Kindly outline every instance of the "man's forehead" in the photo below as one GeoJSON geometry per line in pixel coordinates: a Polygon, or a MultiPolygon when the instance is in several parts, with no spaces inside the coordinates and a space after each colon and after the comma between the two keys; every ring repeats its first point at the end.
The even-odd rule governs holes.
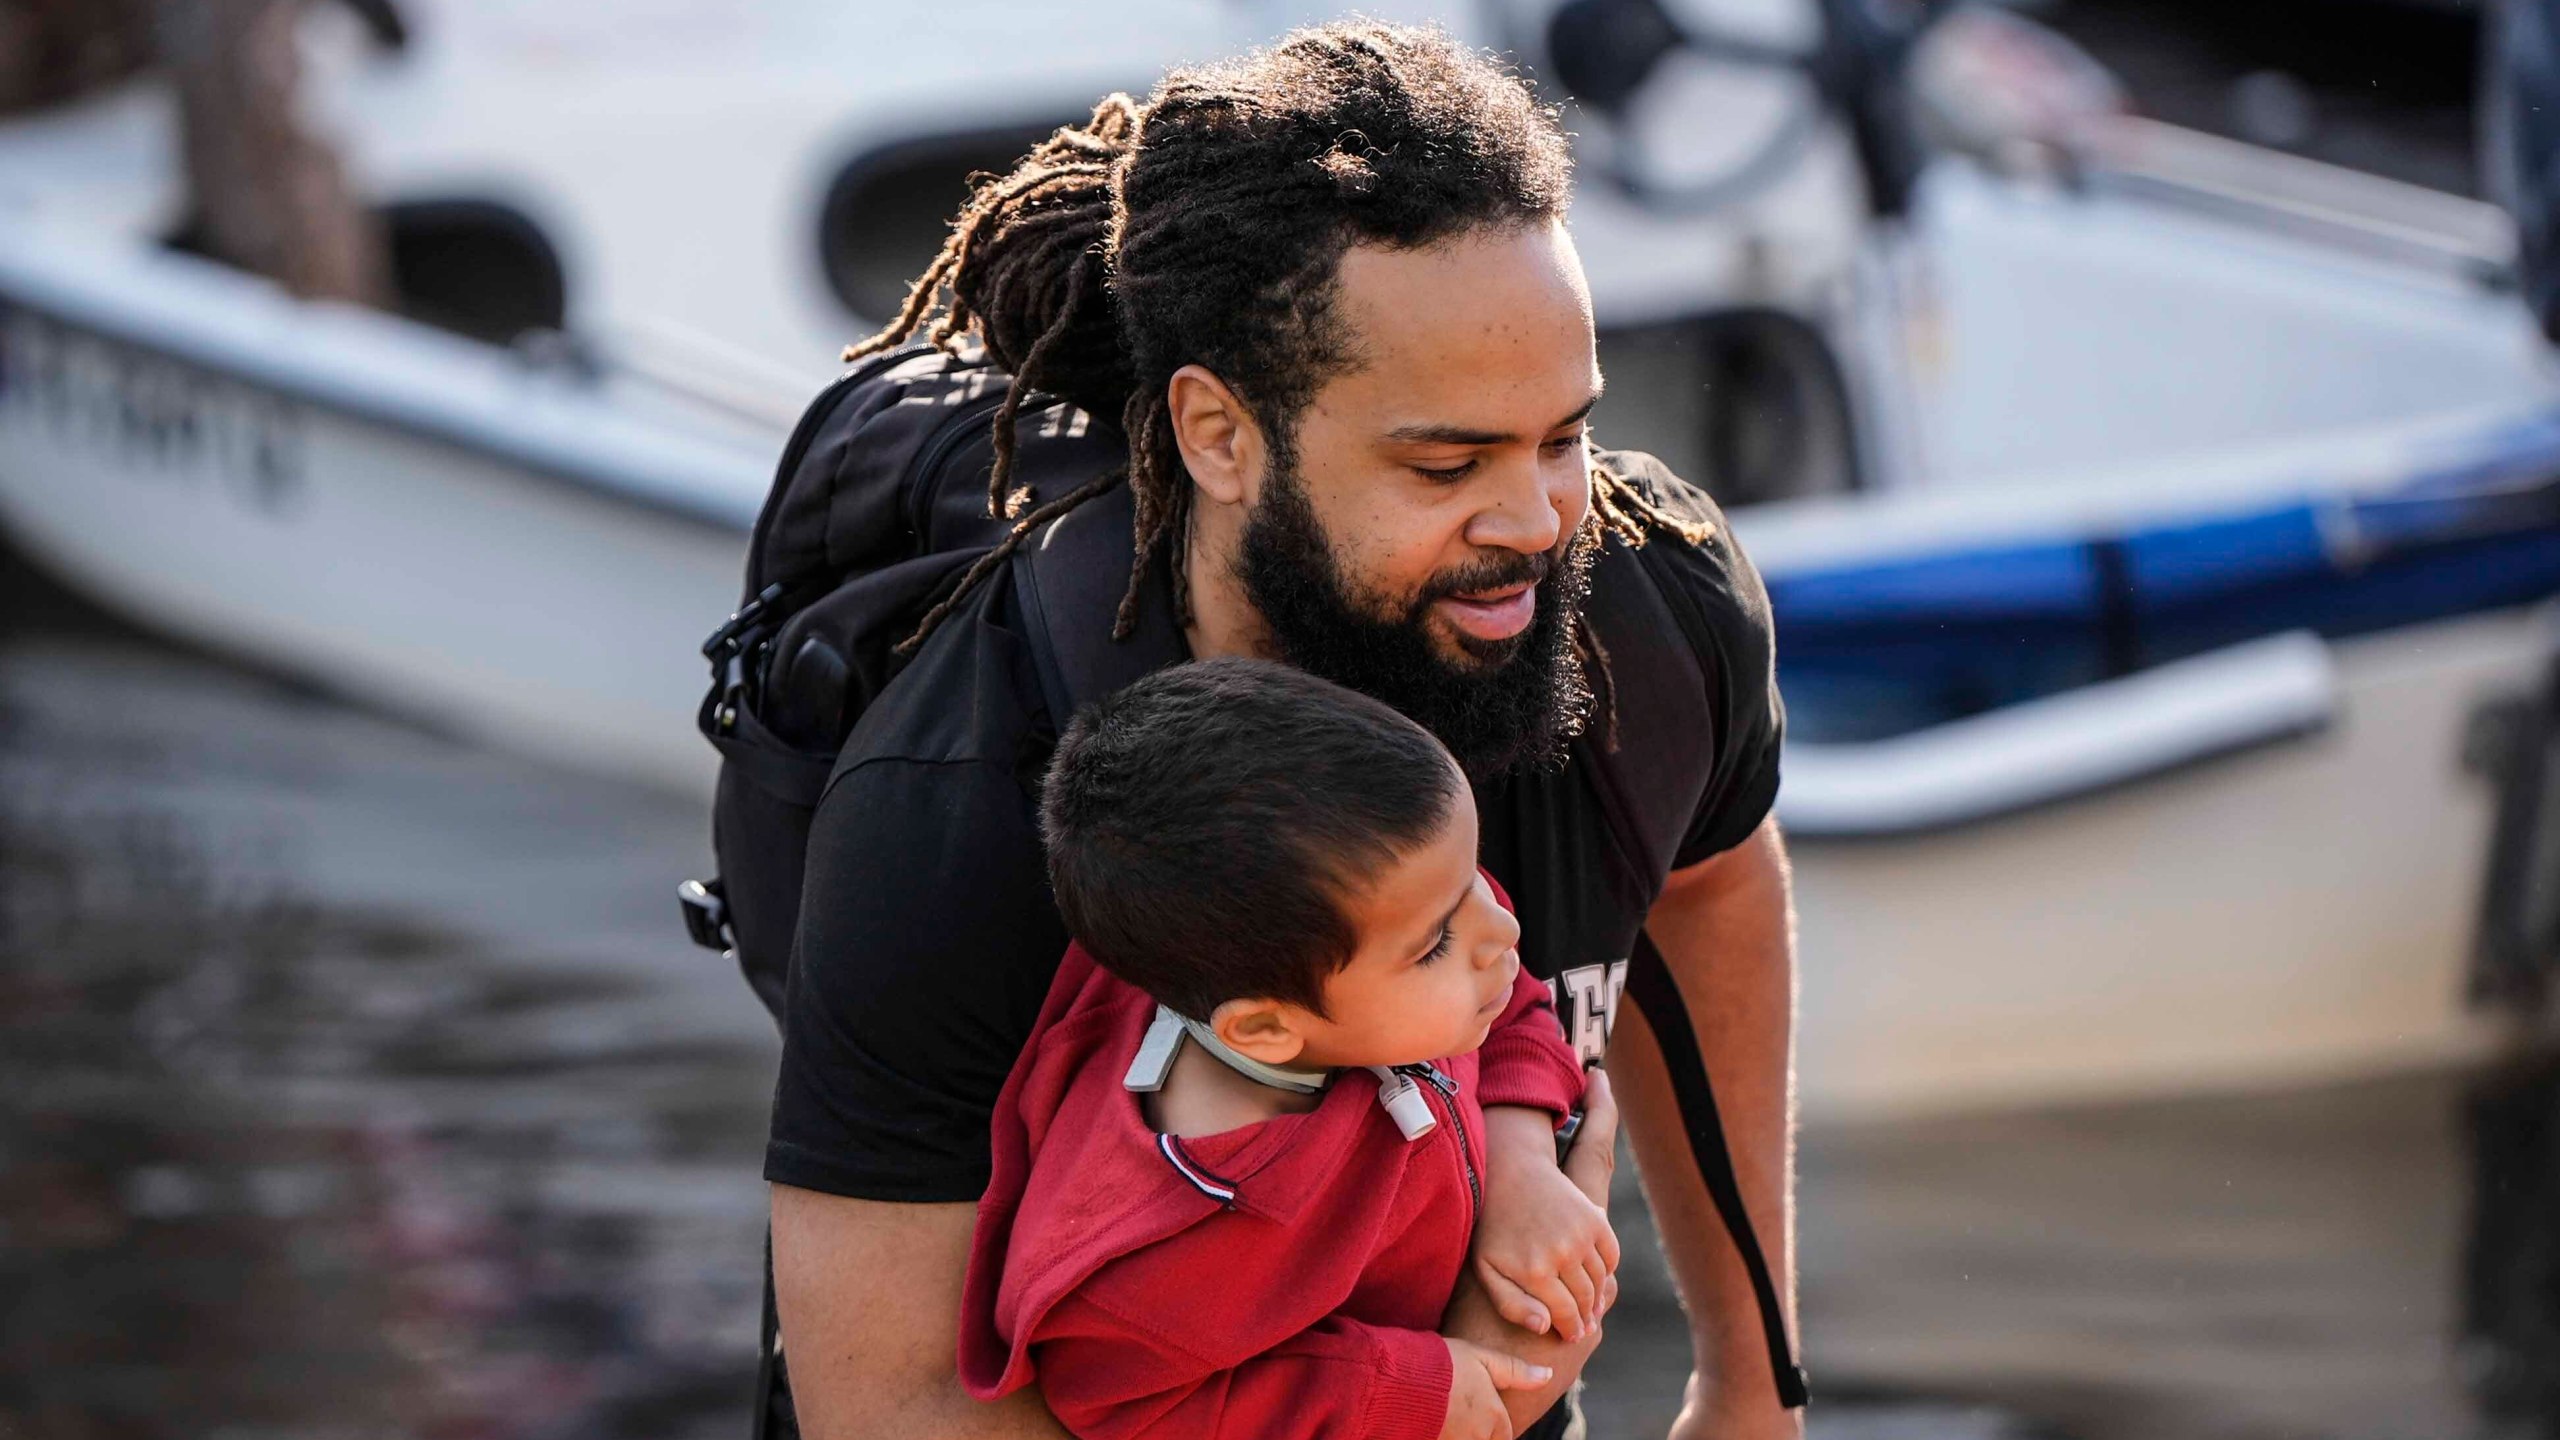
{"type": "Polygon", "coordinates": [[[1431,246],[1409,249],[1359,245],[1346,252],[1338,275],[1337,316],[1349,329],[1359,363],[1329,388],[1342,392],[1326,398],[1392,428],[1416,424],[1553,425],[1584,403],[1596,386],[1590,303],[1577,255],[1558,224],[1479,229],[1431,246]]]}

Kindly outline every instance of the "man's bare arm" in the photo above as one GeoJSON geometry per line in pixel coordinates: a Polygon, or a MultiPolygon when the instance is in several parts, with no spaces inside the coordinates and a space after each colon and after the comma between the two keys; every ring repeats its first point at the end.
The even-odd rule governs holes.
{"type": "MultiPolygon", "coordinates": [[[[1795,981],[1790,883],[1782,841],[1772,819],[1739,846],[1672,875],[1646,925],[1679,985],[1708,1070],[1744,1199],[1794,1330],[1792,1072],[1795,981]]],[[[1647,1198],[1691,1323],[1695,1370],[1673,1440],[1769,1440],[1801,1434],[1801,1420],[1777,1402],[1754,1291],[1699,1176],[1656,1038],[1634,1006],[1616,1015],[1609,1061],[1647,1198]]]]}
{"type": "Polygon", "coordinates": [[[955,1366],[960,1307],[976,1208],[973,1204],[897,1204],[850,1199],[775,1184],[772,1188],[774,1275],[779,1318],[800,1427],[809,1440],[849,1440],[886,1435],[947,1437],[951,1440],[1062,1440],[1067,1434],[1047,1413],[1034,1386],[990,1404],[973,1400],[961,1387],[955,1366]]]}

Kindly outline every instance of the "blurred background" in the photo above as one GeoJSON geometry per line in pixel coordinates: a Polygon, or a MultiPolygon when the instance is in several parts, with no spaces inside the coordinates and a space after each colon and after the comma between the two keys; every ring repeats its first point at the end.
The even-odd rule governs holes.
{"type": "MultiPolygon", "coordinates": [[[[2560,1436],[2560,1084],[2548,1012],[2560,932],[2560,380],[2548,339],[2560,307],[2560,36],[2539,0],[2021,0],[1379,0],[1513,57],[1567,112],[1609,396],[1596,428],[1717,491],[1770,583],[1791,725],[1784,794],[1802,911],[1802,1312],[1821,1440],[2560,1436]]],[[[736,605],[745,537],[797,410],[900,298],[966,187],[1096,98],[1332,12],[1287,0],[737,6],[708,0],[0,0],[0,1437],[737,1436],[754,1368],[773,1029],[732,967],[684,938],[673,889],[709,866],[699,638],[736,605]]],[[[1660,1435],[1687,1367],[1678,1313],[1629,1182],[1627,1295],[1589,1378],[1595,1437],[1660,1435]]]]}

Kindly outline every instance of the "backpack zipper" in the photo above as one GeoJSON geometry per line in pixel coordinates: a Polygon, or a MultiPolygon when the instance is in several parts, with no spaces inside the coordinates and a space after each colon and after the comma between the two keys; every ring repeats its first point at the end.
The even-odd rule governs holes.
{"type": "Polygon", "coordinates": [[[1397,1067],[1400,1072],[1424,1079],[1432,1090],[1440,1094],[1455,1141],[1463,1173],[1467,1181],[1471,1208],[1471,1221],[1480,1218],[1482,1205],[1481,1184],[1472,1148],[1456,1102],[1456,1082],[1439,1071],[1436,1066],[1425,1064],[1397,1067]]]}
{"type": "MultiPolygon", "coordinates": [[[[992,434],[992,425],[979,425],[1002,407],[1009,384],[970,401],[944,421],[942,429],[909,474],[911,483],[907,493],[909,530],[921,544],[929,517],[940,469],[961,446],[978,437],[992,434]]],[[[1036,390],[1026,391],[1018,418],[1033,415],[1055,403],[1055,398],[1036,390]]]]}
{"type": "Polygon", "coordinates": [[[834,379],[808,404],[786,442],[768,498],[750,535],[749,566],[760,569],[764,544],[774,506],[778,505],[804,458],[818,428],[830,417],[841,394],[922,353],[915,346],[901,346],[871,357],[834,379]]]}
{"type": "MultiPolygon", "coordinates": [[[[805,576],[774,581],[753,592],[702,644],[701,653],[710,662],[721,701],[713,714],[723,732],[733,726],[739,699],[761,673],[761,660],[747,652],[761,648],[807,597],[805,576]]],[[[831,381],[807,406],[786,442],[771,489],[752,530],[747,554],[750,583],[763,577],[764,546],[775,515],[818,432],[847,392],[924,353],[920,347],[908,344],[871,357],[831,381]]]]}

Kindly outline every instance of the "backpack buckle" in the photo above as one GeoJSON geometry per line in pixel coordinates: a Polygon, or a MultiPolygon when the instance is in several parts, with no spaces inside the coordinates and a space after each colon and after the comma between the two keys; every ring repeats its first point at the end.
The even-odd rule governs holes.
{"type": "Polygon", "coordinates": [[[701,646],[701,654],[716,665],[741,648],[739,641],[746,631],[779,605],[788,593],[788,586],[778,582],[768,586],[747,601],[707,638],[701,646]]]}
{"type": "Polygon", "coordinates": [[[724,888],[718,878],[709,881],[685,880],[678,886],[678,894],[687,933],[697,945],[734,957],[736,941],[730,926],[724,888]]]}

